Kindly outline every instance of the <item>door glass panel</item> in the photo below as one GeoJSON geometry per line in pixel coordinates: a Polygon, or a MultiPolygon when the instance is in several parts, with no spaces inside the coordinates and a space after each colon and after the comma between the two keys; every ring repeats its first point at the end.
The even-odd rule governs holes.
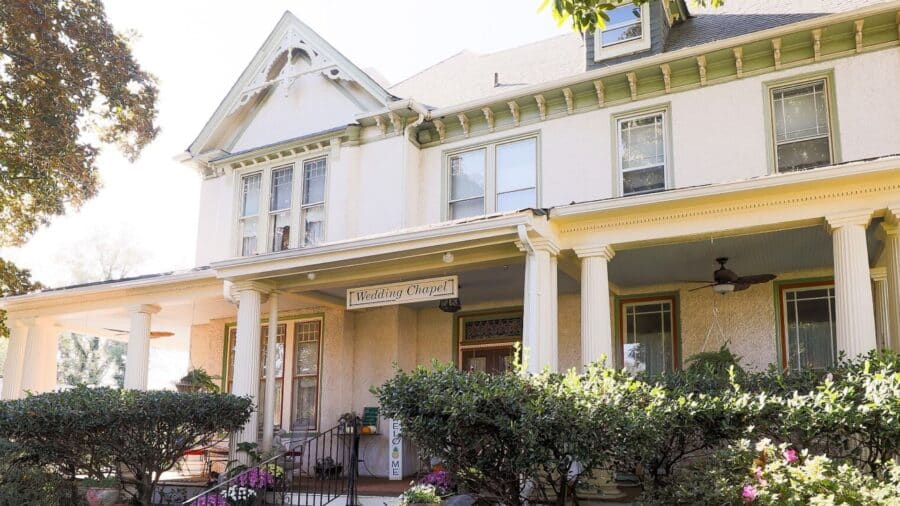
{"type": "Polygon", "coordinates": [[[836,358],[834,296],[834,287],[789,290],[785,291],[784,309],[787,356],[788,365],[792,370],[813,369],[823,369],[833,365],[836,358]]]}
{"type": "Polygon", "coordinates": [[[632,303],[623,305],[624,332],[623,347],[624,368],[632,372],[646,372],[655,374],[674,370],[672,305],[670,301],[660,302],[632,303]]]}

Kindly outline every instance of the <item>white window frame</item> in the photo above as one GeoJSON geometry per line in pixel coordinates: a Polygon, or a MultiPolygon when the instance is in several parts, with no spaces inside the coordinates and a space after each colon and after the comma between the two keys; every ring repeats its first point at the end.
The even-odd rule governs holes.
{"type": "MultiPolygon", "coordinates": [[[[620,327],[618,331],[617,346],[618,366],[624,368],[626,363],[624,354],[626,342],[628,335],[627,330],[628,308],[632,307],[649,306],[668,304],[670,343],[670,356],[666,358],[669,366],[665,372],[672,372],[680,369],[681,356],[678,311],[678,298],[674,295],[658,295],[660,296],[636,297],[631,297],[619,300],[618,305],[618,315],[620,327]]],[[[654,313],[662,313],[662,311],[650,311],[654,313]]]]}
{"type": "Polygon", "coordinates": [[[499,146],[532,139],[535,141],[535,208],[541,207],[541,145],[539,132],[532,132],[521,135],[494,140],[450,150],[444,152],[443,163],[442,220],[446,221],[451,219],[450,204],[459,201],[469,200],[472,198],[451,200],[452,180],[450,172],[451,158],[454,156],[483,149],[485,153],[484,202],[483,214],[489,214],[497,212],[498,191],[497,178],[497,150],[499,146]]]}
{"type": "MultiPolygon", "coordinates": [[[[260,196],[260,208],[257,215],[257,251],[247,256],[271,253],[274,230],[272,230],[273,216],[279,212],[271,211],[271,184],[273,171],[288,167],[292,168],[292,182],[290,216],[290,226],[297,229],[296,233],[292,232],[289,240],[288,249],[308,247],[300,242],[303,233],[301,221],[301,208],[322,205],[326,219],[328,214],[328,198],[330,182],[330,157],[326,154],[319,153],[314,155],[271,164],[265,166],[234,170],[233,175],[233,191],[232,250],[236,257],[244,256],[242,252],[242,178],[257,173],[261,173],[260,196]],[[325,178],[324,201],[308,206],[302,206],[303,183],[303,169],[305,162],[325,159],[325,178]]],[[[323,236],[320,244],[328,241],[327,218],[323,223],[323,236]]]]}
{"type": "Polygon", "coordinates": [[[264,171],[255,170],[240,174],[236,179],[237,200],[235,208],[237,217],[236,246],[238,256],[247,256],[258,253],[260,249],[260,241],[265,242],[266,233],[260,234],[260,224],[267,221],[264,210],[263,212],[265,194],[264,193],[266,175],[264,171]],[[258,203],[258,208],[255,215],[249,215],[245,216],[243,213],[244,179],[256,175],[260,176],[258,203]],[[244,222],[250,219],[256,219],[256,252],[251,252],[245,255],[243,251],[244,226],[244,222]]]}
{"type": "MultiPolygon", "coordinates": [[[[788,319],[788,294],[793,293],[811,291],[830,290],[832,295],[830,298],[836,298],[835,285],[833,281],[822,281],[820,282],[804,283],[792,284],[788,282],[784,284],[780,287],[780,301],[779,299],[781,318],[781,339],[778,345],[783,347],[783,365],[786,369],[796,371],[803,370],[806,368],[799,365],[795,366],[791,361],[790,338],[788,335],[790,323],[788,319]]],[[[838,354],[836,339],[836,326],[832,325],[831,330],[832,358],[832,365],[836,363],[838,354]]],[[[832,301],[829,305],[831,315],[836,313],[836,307],[832,301]]]]}
{"type": "Polygon", "coordinates": [[[300,194],[298,196],[299,201],[298,234],[298,243],[302,237],[303,242],[299,243],[299,247],[305,247],[316,246],[306,244],[305,237],[305,229],[304,212],[312,208],[321,206],[323,210],[323,218],[322,222],[323,234],[320,242],[325,242],[326,238],[327,224],[327,219],[326,207],[328,187],[329,163],[327,156],[320,156],[307,159],[299,163],[300,180],[299,185],[300,194]],[[305,191],[305,176],[306,164],[323,160],[325,164],[325,183],[323,191],[323,200],[310,203],[303,203],[303,195],[305,191]]]}
{"type": "MultiPolygon", "coordinates": [[[[625,25],[623,24],[606,26],[602,29],[597,29],[594,34],[594,59],[596,63],[604,60],[638,52],[650,49],[651,45],[650,20],[649,3],[645,3],[640,6],[641,12],[641,37],[627,40],[604,46],[602,43],[602,32],[606,30],[612,29],[625,25]]],[[[629,2],[622,2],[618,7],[629,5],[634,5],[629,2]]]]}
{"type": "MultiPolygon", "coordinates": [[[[275,233],[274,227],[276,215],[282,214],[286,212],[288,216],[289,230],[295,227],[292,220],[292,210],[294,199],[294,193],[296,184],[294,179],[296,170],[293,164],[272,167],[268,172],[268,176],[270,180],[268,199],[268,212],[267,239],[269,244],[267,245],[268,251],[276,252],[274,245],[275,233]],[[290,170],[291,176],[291,199],[287,208],[276,209],[272,209],[272,202],[273,178],[276,171],[285,170],[290,170]]],[[[289,232],[289,241],[287,248],[276,251],[283,251],[291,248],[291,242],[293,242],[295,233],[289,232]]]]}
{"type": "MultiPolygon", "coordinates": [[[[674,180],[671,117],[671,108],[669,104],[663,104],[635,111],[628,111],[612,116],[612,136],[613,174],[613,180],[614,196],[620,197],[642,195],[670,190],[674,187],[674,180]],[[624,121],[644,118],[662,114],[664,153],[664,177],[665,185],[662,189],[625,194],[623,187],[624,182],[620,149],[620,124],[624,121]]],[[[628,171],[640,170],[632,168],[628,171]]]]}
{"type": "MultiPolygon", "coordinates": [[[[805,138],[779,142],[777,138],[777,130],[775,122],[775,102],[774,93],[779,90],[797,87],[809,86],[821,81],[824,86],[823,93],[827,117],[830,163],[822,166],[833,165],[840,162],[839,139],[836,117],[833,70],[828,71],[802,75],[776,81],[764,83],[764,90],[767,107],[766,112],[766,126],[769,133],[767,141],[769,145],[769,160],[772,173],[781,173],[779,166],[778,153],[777,149],[780,144],[787,144],[824,136],[812,136],[805,138]]],[[[811,169],[799,169],[796,171],[812,170],[811,169]]]]}

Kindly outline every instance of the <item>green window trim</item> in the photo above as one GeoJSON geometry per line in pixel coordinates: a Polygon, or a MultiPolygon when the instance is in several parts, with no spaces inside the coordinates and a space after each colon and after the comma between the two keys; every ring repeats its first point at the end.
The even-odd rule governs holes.
{"type": "Polygon", "coordinates": [[[776,352],[778,366],[783,370],[788,370],[787,359],[784,348],[786,344],[783,325],[784,317],[783,312],[782,293],[785,288],[804,287],[834,285],[834,276],[819,276],[815,277],[779,280],[773,281],[773,294],[775,314],[775,337],[774,344],[776,352]]]}

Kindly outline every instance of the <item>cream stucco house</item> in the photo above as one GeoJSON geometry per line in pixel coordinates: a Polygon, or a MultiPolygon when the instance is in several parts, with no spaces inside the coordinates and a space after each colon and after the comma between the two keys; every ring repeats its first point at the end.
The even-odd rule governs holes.
{"type": "MultiPolygon", "coordinates": [[[[377,405],[369,389],[389,377],[396,366],[406,369],[438,359],[469,369],[496,371],[508,367],[514,344],[524,345],[530,370],[577,368],[606,354],[617,366],[657,372],[680,368],[691,355],[726,343],[751,367],[826,367],[841,352],[852,356],[879,347],[900,347],[900,1],[735,1],[718,10],[693,9],[680,0],[617,7],[604,31],[584,37],[574,34],[492,54],[460,53],[390,87],[365,73],[289,12],[285,15],[180,160],[202,178],[196,261],[193,270],[53,290],[3,299],[13,329],[2,397],[11,398],[55,387],[56,336],[67,329],[107,336],[107,329],[129,329],[126,383],[130,388],[146,388],[148,346],[156,330],[190,337],[190,364],[221,375],[227,391],[258,398],[258,411],[239,438],[270,444],[273,428],[298,433],[332,428],[342,413],[377,405]]],[[[368,473],[386,475],[388,440],[383,434],[364,441],[368,473]]]]}

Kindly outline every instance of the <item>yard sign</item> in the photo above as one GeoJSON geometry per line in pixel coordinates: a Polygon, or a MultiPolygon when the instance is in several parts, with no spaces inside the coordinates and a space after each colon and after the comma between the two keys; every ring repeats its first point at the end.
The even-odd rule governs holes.
{"type": "Polygon", "coordinates": [[[389,426],[389,480],[401,480],[403,476],[403,465],[402,430],[399,420],[394,419],[390,419],[389,426]]]}

